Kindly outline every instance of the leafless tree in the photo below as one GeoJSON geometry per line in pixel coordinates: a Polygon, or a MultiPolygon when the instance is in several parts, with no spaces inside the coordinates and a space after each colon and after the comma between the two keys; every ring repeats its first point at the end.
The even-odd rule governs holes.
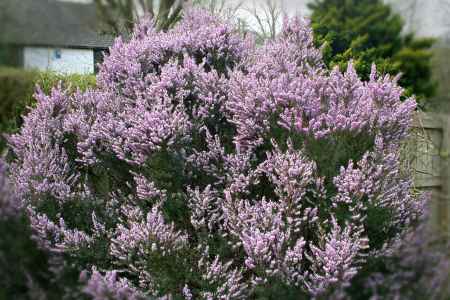
{"type": "Polygon", "coordinates": [[[185,0],[103,0],[94,0],[101,23],[105,32],[117,35],[131,32],[135,22],[143,16],[147,15],[154,18],[158,29],[165,30],[169,28],[180,19],[184,3],[187,1],[185,0]]]}
{"type": "Polygon", "coordinates": [[[196,7],[201,7],[207,10],[211,13],[219,16],[223,19],[233,24],[238,31],[244,35],[249,31],[247,21],[239,14],[243,9],[243,5],[245,0],[234,1],[226,0],[193,0],[190,5],[196,7]]]}
{"type": "Polygon", "coordinates": [[[231,15],[235,13],[242,5],[243,1],[240,1],[236,4],[231,4],[230,6],[230,2],[225,0],[193,0],[192,3],[193,6],[199,6],[204,8],[216,15],[224,16],[227,17],[231,17],[231,15]]]}
{"type": "Polygon", "coordinates": [[[282,8],[279,0],[264,0],[259,6],[255,5],[250,11],[256,22],[256,33],[259,40],[274,39],[278,33],[283,13],[282,8]]]}
{"type": "Polygon", "coordinates": [[[226,20],[233,23],[237,27],[239,31],[243,32],[247,30],[247,22],[243,18],[239,16],[239,12],[243,7],[244,0],[237,1],[221,0],[193,0],[192,3],[193,6],[201,7],[207,10],[213,14],[217,15],[226,20]]]}

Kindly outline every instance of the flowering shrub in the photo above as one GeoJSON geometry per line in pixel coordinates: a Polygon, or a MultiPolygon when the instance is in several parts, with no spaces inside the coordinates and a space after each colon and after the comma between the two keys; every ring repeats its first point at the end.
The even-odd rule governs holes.
{"type": "Polygon", "coordinates": [[[281,36],[257,49],[250,40],[241,38],[231,26],[202,11],[187,12],[182,22],[169,32],[157,32],[149,21],[138,24],[130,41],[117,40],[101,68],[97,88],[72,95],[56,87],[49,96],[37,91],[38,105],[25,119],[21,132],[9,138],[14,158],[10,165],[10,174],[20,205],[26,207],[34,242],[50,256],[49,267],[54,274],[76,274],[81,293],[94,299],[143,299],[149,297],[196,299],[299,298],[345,298],[350,289],[367,271],[368,261],[377,260],[381,263],[397,249],[393,244],[414,226],[422,212],[426,197],[413,193],[411,180],[399,165],[399,146],[407,136],[416,102],[412,99],[401,102],[402,89],[390,77],[378,77],[374,67],[369,82],[360,81],[351,64],[345,73],[335,70],[328,74],[323,67],[320,51],[314,48],[309,25],[298,19],[286,21],[281,36]]]}
{"type": "Polygon", "coordinates": [[[56,289],[51,290],[50,287],[52,274],[49,270],[48,259],[47,253],[41,249],[39,249],[31,237],[32,233],[24,210],[19,200],[14,193],[12,185],[6,176],[7,172],[7,166],[4,162],[0,160],[0,271],[0,299],[54,299],[62,297],[52,297],[63,294],[56,289]],[[42,295],[49,296],[46,298],[41,298],[42,295]],[[46,292],[42,292],[44,288],[46,292]]]}

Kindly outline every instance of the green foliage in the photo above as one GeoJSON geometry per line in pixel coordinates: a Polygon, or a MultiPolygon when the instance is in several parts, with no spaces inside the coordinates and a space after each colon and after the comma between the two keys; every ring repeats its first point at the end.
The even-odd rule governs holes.
{"type": "Polygon", "coordinates": [[[53,300],[62,299],[63,295],[67,295],[67,299],[86,299],[77,292],[70,293],[69,288],[77,286],[79,282],[79,270],[75,270],[70,267],[59,273],[56,280],[54,274],[48,271],[51,264],[48,253],[40,248],[32,237],[32,234],[27,215],[23,214],[15,218],[11,218],[0,220],[0,233],[1,237],[0,242],[0,300],[19,299],[42,299],[41,291],[45,291],[46,299],[53,300]]]}
{"type": "Polygon", "coordinates": [[[27,279],[24,274],[23,270],[34,270],[38,274],[33,274],[40,284],[47,282],[46,274],[39,273],[39,270],[46,270],[48,267],[46,254],[38,249],[36,244],[29,238],[31,233],[25,216],[16,220],[12,220],[0,221],[0,233],[2,237],[0,240],[0,269],[2,270],[0,273],[0,299],[8,299],[21,297],[27,293],[27,279]],[[11,264],[12,261],[16,263],[11,264]]]}
{"type": "Polygon", "coordinates": [[[20,118],[21,114],[26,111],[26,107],[32,103],[32,96],[34,89],[34,84],[38,77],[38,73],[34,71],[23,71],[18,69],[8,68],[0,68],[0,131],[5,132],[11,132],[14,128],[18,128],[19,124],[21,123],[20,118]]]}
{"type": "MultiPolygon", "coordinates": [[[[36,103],[33,96],[36,86],[39,86],[47,95],[59,82],[65,87],[72,91],[77,89],[86,90],[87,88],[95,86],[95,76],[91,75],[64,75],[51,72],[40,72],[33,70],[26,70],[4,67],[0,67],[0,133],[15,133],[22,124],[22,118],[28,111],[28,107],[31,107],[36,103]]],[[[6,143],[3,137],[0,137],[0,151],[5,147],[6,143]]]]}
{"type": "Polygon", "coordinates": [[[412,35],[402,35],[403,21],[399,15],[392,12],[391,8],[380,0],[316,0],[308,6],[312,11],[312,25],[315,35],[315,40],[318,45],[323,45],[325,62],[329,68],[337,66],[344,70],[351,59],[360,75],[364,80],[369,78],[372,63],[376,64],[379,72],[395,75],[402,72],[402,76],[399,82],[401,86],[405,88],[405,95],[415,95],[422,106],[425,99],[434,95],[436,88],[436,84],[432,79],[432,70],[431,65],[432,53],[430,49],[435,40],[426,38],[417,39],[412,35]]]}

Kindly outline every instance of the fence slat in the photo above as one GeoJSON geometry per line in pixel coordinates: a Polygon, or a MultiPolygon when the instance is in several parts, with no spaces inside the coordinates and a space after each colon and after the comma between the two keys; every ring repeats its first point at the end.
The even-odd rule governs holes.
{"type": "Polygon", "coordinates": [[[413,127],[428,129],[435,129],[442,130],[443,126],[443,123],[441,117],[437,114],[433,113],[417,112],[414,116],[413,123],[413,127]]]}
{"type": "Polygon", "coordinates": [[[442,181],[440,177],[434,177],[430,178],[419,178],[415,180],[415,187],[419,189],[426,189],[433,188],[440,189],[442,184],[441,181],[442,181]]]}
{"type": "Polygon", "coordinates": [[[449,232],[450,226],[449,218],[450,190],[450,170],[448,158],[448,155],[450,147],[450,116],[444,116],[443,119],[443,137],[440,152],[441,178],[441,182],[442,188],[441,197],[439,197],[439,216],[438,214],[440,228],[445,232],[449,232]]]}

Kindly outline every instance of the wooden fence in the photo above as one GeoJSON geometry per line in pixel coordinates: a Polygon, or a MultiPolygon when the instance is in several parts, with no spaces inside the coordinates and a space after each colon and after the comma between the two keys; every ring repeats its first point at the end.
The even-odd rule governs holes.
{"type": "Polygon", "coordinates": [[[407,155],[412,166],[415,171],[414,181],[417,189],[432,191],[432,226],[443,233],[450,233],[450,224],[449,220],[450,212],[450,168],[449,164],[450,158],[450,115],[435,113],[426,113],[420,112],[415,115],[413,126],[415,131],[408,146],[407,155]]]}

